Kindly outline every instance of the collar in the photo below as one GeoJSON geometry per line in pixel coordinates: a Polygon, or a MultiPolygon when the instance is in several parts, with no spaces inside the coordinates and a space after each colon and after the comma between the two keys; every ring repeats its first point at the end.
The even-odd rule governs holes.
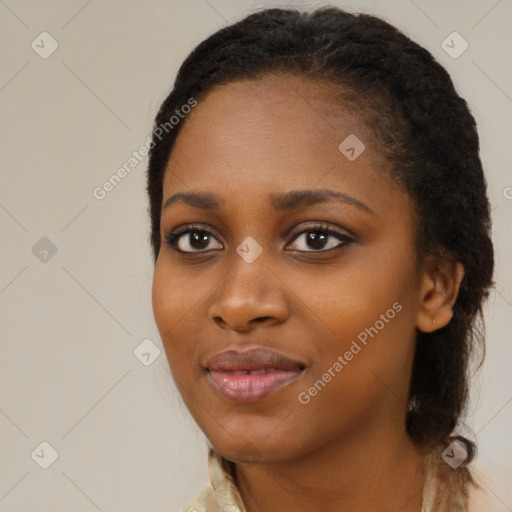
{"type": "MultiPolygon", "coordinates": [[[[455,479],[456,472],[450,468],[441,458],[439,450],[435,451],[425,457],[425,483],[423,491],[423,499],[422,512],[467,512],[466,487],[459,478],[455,479]],[[446,502],[444,497],[449,497],[446,502]]],[[[243,502],[235,481],[234,463],[226,459],[208,443],[208,467],[210,479],[210,484],[201,493],[194,504],[194,508],[186,509],[195,512],[246,512],[243,502]]],[[[466,468],[458,475],[468,474],[466,468]]]]}

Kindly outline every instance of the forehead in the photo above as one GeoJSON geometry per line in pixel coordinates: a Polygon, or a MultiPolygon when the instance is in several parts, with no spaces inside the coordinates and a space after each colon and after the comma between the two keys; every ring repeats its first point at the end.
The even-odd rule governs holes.
{"type": "MultiPolygon", "coordinates": [[[[212,88],[184,120],[171,154],[169,163],[177,167],[186,163],[187,167],[204,166],[208,163],[212,172],[216,167],[229,165],[238,170],[260,164],[260,173],[293,167],[298,173],[304,167],[312,171],[325,165],[326,160],[338,160],[343,156],[338,147],[349,135],[354,135],[366,146],[362,158],[367,167],[373,167],[376,154],[376,149],[369,139],[371,135],[357,118],[335,101],[332,90],[322,83],[291,76],[281,76],[234,82],[212,88]]],[[[358,164],[354,161],[350,167],[357,170],[358,164]]]]}
{"type": "Polygon", "coordinates": [[[267,190],[281,191],[309,188],[335,188],[354,195],[373,192],[377,195],[385,187],[396,187],[389,176],[389,172],[378,165],[379,153],[373,142],[372,134],[352,113],[354,105],[348,105],[345,110],[343,103],[336,100],[332,90],[323,83],[291,76],[275,76],[254,80],[245,80],[214,87],[199,100],[198,104],[184,120],[170,156],[164,180],[164,196],[189,189],[211,190],[218,194],[266,195],[267,190]]]}

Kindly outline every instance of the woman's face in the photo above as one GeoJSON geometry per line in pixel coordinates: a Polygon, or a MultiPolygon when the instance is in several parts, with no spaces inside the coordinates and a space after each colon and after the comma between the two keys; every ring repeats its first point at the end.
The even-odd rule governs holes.
{"type": "Polygon", "coordinates": [[[387,172],[376,167],[378,156],[362,124],[339,112],[319,93],[318,84],[289,77],[237,82],[215,88],[201,100],[185,120],[170,157],[164,180],[161,231],[162,242],[155,269],[153,287],[153,312],[172,373],[189,411],[212,444],[226,457],[237,462],[252,460],[268,462],[289,460],[319,448],[376,429],[404,429],[420,295],[414,243],[414,214],[411,198],[390,179],[387,172]],[[174,240],[174,247],[165,240],[176,231],[182,234],[174,240]]]}

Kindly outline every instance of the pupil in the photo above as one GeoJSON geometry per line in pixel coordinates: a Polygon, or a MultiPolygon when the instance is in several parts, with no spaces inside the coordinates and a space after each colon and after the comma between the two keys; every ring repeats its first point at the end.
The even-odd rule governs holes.
{"type": "MultiPolygon", "coordinates": [[[[192,238],[191,246],[197,249],[204,249],[208,244],[208,234],[203,232],[191,232],[190,234],[192,238]]],[[[308,232],[308,243],[312,248],[317,249],[321,249],[325,244],[326,239],[326,235],[322,233],[320,234],[317,232],[308,232]]]]}
{"type": "Polygon", "coordinates": [[[315,232],[308,232],[308,242],[312,248],[319,249],[323,248],[325,241],[326,235],[324,234],[319,234],[319,235],[315,232]]]}
{"type": "Polygon", "coordinates": [[[206,246],[208,245],[208,235],[207,233],[199,232],[193,232],[191,233],[192,239],[191,246],[197,249],[202,249],[206,246]]]}

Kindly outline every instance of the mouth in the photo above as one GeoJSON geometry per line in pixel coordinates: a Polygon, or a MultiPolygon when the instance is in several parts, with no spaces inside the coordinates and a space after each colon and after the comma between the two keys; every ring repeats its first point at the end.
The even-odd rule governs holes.
{"type": "Polygon", "coordinates": [[[261,400],[271,394],[289,385],[300,377],[305,369],[305,365],[284,356],[276,352],[261,348],[244,351],[229,350],[216,355],[207,362],[206,367],[208,381],[215,391],[223,397],[234,402],[246,403],[261,400]]]}

